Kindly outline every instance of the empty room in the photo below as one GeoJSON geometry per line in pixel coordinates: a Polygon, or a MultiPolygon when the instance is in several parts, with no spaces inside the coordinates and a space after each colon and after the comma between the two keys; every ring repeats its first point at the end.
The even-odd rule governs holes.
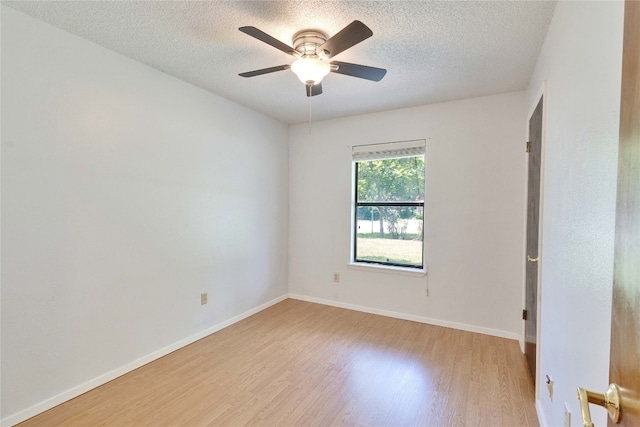
{"type": "Polygon", "coordinates": [[[639,1],[7,1],[0,3],[1,137],[0,425],[4,426],[527,426],[640,425],[640,29],[639,1]]]}

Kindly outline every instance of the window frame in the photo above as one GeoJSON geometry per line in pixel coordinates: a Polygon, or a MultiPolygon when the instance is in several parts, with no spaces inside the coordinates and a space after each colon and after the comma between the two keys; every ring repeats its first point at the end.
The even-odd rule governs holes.
{"type": "MultiPolygon", "coordinates": [[[[350,266],[357,267],[372,268],[391,271],[389,272],[398,271],[413,274],[417,273],[421,275],[426,274],[426,269],[425,242],[424,238],[425,232],[424,227],[426,214],[425,209],[426,187],[426,140],[417,140],[415,141],[405,141],[397,143],[372,144],[371,147],[382,146],[387,148],[396,145],[411,143],[417,147],[422,147],[422,152],[410,155],[397,154],[381,155],[377,157],[369,159],[352,157],[352,204],[351,229],[352,227],[351,240],[351,259],[350,266]],[[422,257],[420,266],[389,262],[366,260],[358,260],[357,248],[358,230],[357,224],[359,207],[379,207],[411,207],[422,208],[422,257]],[[391,159],[404,157],[422,157],[424,161],[423,182],[425,196],[422,201],[392,201],[364,202],[358,201],[358,175],[359,163],[367,161],[391,159]]],[[[357,147],[364,147],[362,146],[353,146],[354,152],[357,147]]]]}

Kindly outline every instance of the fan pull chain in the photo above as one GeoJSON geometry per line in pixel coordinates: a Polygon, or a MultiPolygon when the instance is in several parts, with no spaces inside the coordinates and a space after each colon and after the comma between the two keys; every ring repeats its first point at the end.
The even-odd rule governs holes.
{"type": "MultiPolygon", "coordinates": [[[[309,96],[309,133],[311,133],[312,127],[312,96],[309,96]]],[[[308,87],[309,95],[312,95],[312,85],[309,85],[308,87]]]]}

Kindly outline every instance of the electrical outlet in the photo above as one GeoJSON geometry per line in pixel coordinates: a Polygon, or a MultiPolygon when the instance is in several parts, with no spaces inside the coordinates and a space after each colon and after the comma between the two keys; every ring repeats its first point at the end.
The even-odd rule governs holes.
{"type": "Polygon", "coordinates": [[[340,282],[340,274],[338,272],[334,272],[333,275],[333,282],[337,283],[340,282]]]}
{"type": "Polygon", "coordinates": [[[208,300],[208,295],[205,291],[205,293],[201,293],[201,305],[203,305],[207,304],[208,300]]]}
{"type": "Polygon", "coordinates": [[[569,406],[567,402],[565,402],[564,405],[564,427],[571,427],[571,414],[569,406]]]}
{"type": "Polygon", "coordinates": [[[548,390],[549,397],[552,402],[553,400],[553,389],[554,383],[552,379],[549,375],[546,375],[546,380],[545,382],[547,386],[548,390]]]}

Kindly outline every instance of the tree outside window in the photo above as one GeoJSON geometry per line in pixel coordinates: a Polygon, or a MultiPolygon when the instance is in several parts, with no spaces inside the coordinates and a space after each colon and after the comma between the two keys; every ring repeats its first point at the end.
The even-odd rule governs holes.
{"type": "Polygon", "coordinates": [[[423,268],[423,235],[425,172],[424,155],[410,156],[358,161],[354,163],[356,178],[354,232],[354,261],[358,262],[417,268],[423,268]]]}

